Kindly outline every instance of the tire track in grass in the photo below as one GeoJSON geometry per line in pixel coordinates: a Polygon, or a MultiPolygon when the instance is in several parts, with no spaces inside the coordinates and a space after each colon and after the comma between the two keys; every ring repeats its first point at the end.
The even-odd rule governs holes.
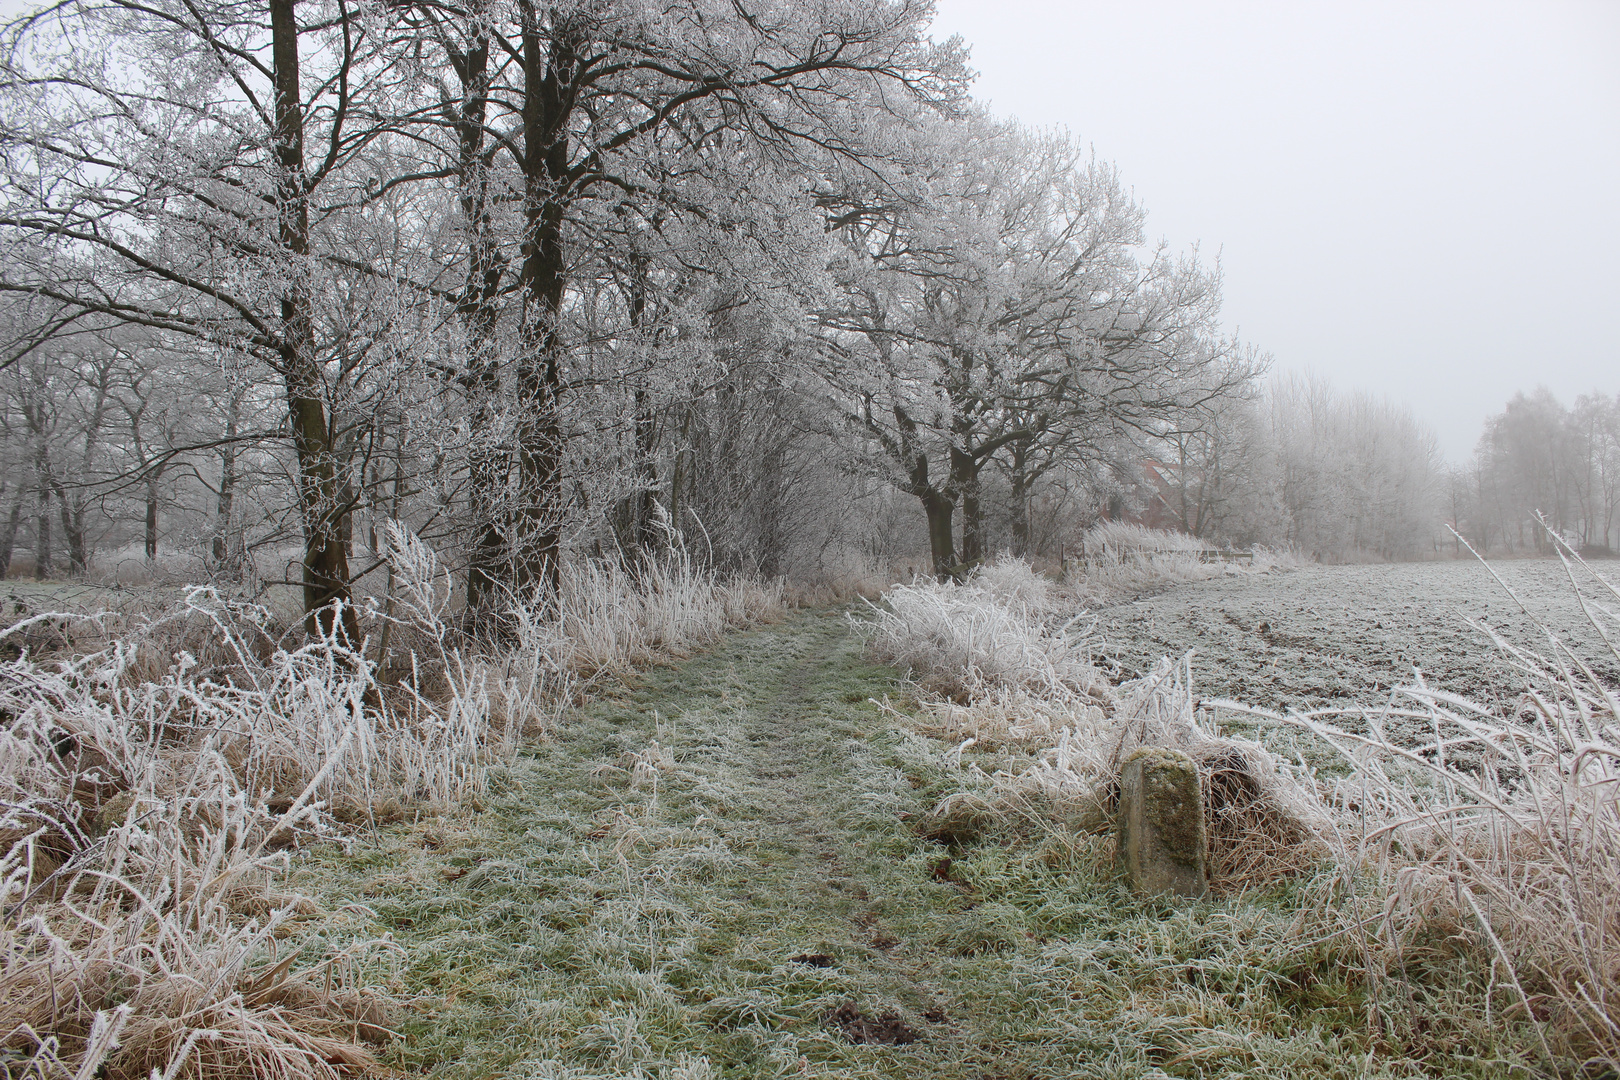
{"type": "Polygon", "coordinates": [[[867,661],[841,613],[797,614],[783,627],[731,636],[710,654],[647,672],[588,706],[554,738],[533,747],[500,780],[483,813],[390,829],[352,858],[323,855],[309,868],[329,902],[346,890],[369,905],[407,953],[395,986],[416,999],[390,1052],[400,1070],[450,1076],[756,1075],[950,1075],[959,1035],[923,1015],[949,1016],[938,989],[921,982],[910,944],[962,903],[959,891],[928,877],[925,847],[903,823],[929,800],[900,772],[902,736],[885,730],[868,698],[894,692],[896,673],[867,661]],[[907,1046],[852,1045],[826,1017],[850,1003],[875,1020],[894,1012],[924,1037],[907,1046]]]}
{"type": "MultiPolygon", "coordinates": [[[[1326,953],[1290,957],[1288,909],[1209,903],[1168,908],[1132,900],[1069,845],[1008,837],[949,852],[919,838],[907,823],[963,782],[941,745],[895,729],[867,699],[896,692],[896,672],[870,663],[841,613],[797,613],[777,627],[730,636],[708,654],[649,671],[584,708],[552,739],[532,745],[498,780],[483,810],[386,829],[348,854],[319,852],[304,865],[300,886],[319,889],[328,905],[361,900],[402,946],[393,988],[413,1001],[385,1055],[398,1072],[439,1077],[606,1078],[831,1077],[992,1078],[1262,1075],[1385,1076],[1367,1065],[1361,991],[1325,967],[1326,953]],[[904,1027],[918,1036],[904,1045],[853,1044],[845,1033],[893,1038],[904,1027]],[[1310,1000],[1290,998],[1296,983],[1311,985],[1310,1000]]],[[[1410,1075],[1397,1059],[1386,1075],[1410,1075]]]]}

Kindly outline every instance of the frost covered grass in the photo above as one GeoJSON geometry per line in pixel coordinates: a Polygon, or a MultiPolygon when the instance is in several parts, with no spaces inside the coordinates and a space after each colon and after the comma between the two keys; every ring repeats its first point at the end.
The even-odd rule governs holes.
{"type": "Polygon", "coordinates": [[[36,615],[0,630],[0,721],[0,1064],[42,1077],[339,1076],[369,1069],[396,1013],[382,988],[396,948],[356,931],[368,913],[341,900],[330,914],[281,886],[296,847],[345,836],[355,824],[394,821],[484,800],[490,766],[513,758],[521,732],[552,727],[592,675],[691,647],[777,610],[779,593],[753,583],[720,583],[682,557],[646,567],[639,578],[572,569],[560,614],[514,609],[514,642],[498,653],[463,637],[451,624],[449,580],[426,545],[396,526],[390,530],[394,593],[388,607],[363,613],[383,629],[379,645],[322,640],[281,648],[266,609],[227,601],[210,589],[190,589],[176,609],[153,617],[36,615]],[[408,656],[408,665],[380,668],[374,656],[408,656]]]}
{"type": "Polygon", "coordinates": [[[1229,559],[1211,555],[1209,542],[1186,534],[1117,522],[1101,522],[1081,536],[1078,562],[1071,565],[1065,584],[1077,601],[1094,608],[1139,596],[1155,594],[1178,584],[1293,569],[1303,564],[1293,553],[1256,547],[1229,559]]]}
{"type": "Polygon", "coordinates": [[[891,587],[880,605],[869,605],[873,621],[862,626],[876,655],[887,662],[911,670],[924,686],[945,696],[971,696],[993,689],[1017,689],[1059,696],[1068,693],[1085,694],[1100,681],[1091,663],[1083,617],[1055,620],[1049,584],[1022,562],[1004,561],[984,568],[965,584],[927,580],[891,587]]]}
{"type": "MultiPolygon", "coordinates": [[[[1438,1038],[1458,1052],[1484,1053],[1487,1044],[1534,1068],[1595,1075],[1620,1061],[1620,714],[1612,671],[1620,668],[1620,628],[1614,586],[1566,551],[1567,583],[1589,621],[1589,638],[1578,646],[1543,625],[1544,649],[1535,652],[1479,624],[1517,678],[1518,692],[1482,704],[1415,680],[1392,705],[1282,714],[1222,700],[1212,707],[1193,692],[1193,662],[1169,663],[1099,695],[1050,685],[966,679],[954,701],[921,691],[917,730],[955,745],[947,755],[957,777],[922,824],[926,834],[955,844],[998,833],[1024,845],[1069,836],[1082,863],[1101,875],[1112,862],[1113,787],[1121,759],[1137,745],[1183,748],[1201,764],[1210,826],[1212,886],[1228,895],[1284,888],[1294,922],[1268,963],[1281,966],[1290,945],[1337,942],[1338,977],[1362,987],[1359,1009],[1367,1031],[1415,1053],[1438,1038]],[[1279,757],[1269,746],[1224,732],[1219,722],[1236,718],[1273,731],[1287,727],[1338,755],[1337,767],[1320,771],[1279,757]],[[1592,662],[1594,644],[1615,666],[1592,662]]],[[[930,624],[890,619],[889,634],[917,633],[910,649],[929,656],[930,624]]],[[[1000,604],[990,589],[936,585],[963,606],[1000,604]]],[[[907,644],[888,642],[886,655],[907,655],[907,644]]],[[[1002,620],[1028,611],[1002,603],[1002,620]]],[[[1030,634],[1047,624],[1026,617],[1030,634]]]]}
{"type": "Polygon", "coordinates": [[[325,890],[371,896],[380,924],[411,949],[403,983],[418,1003],[387,1063],[405,1071],[431,1066],[454,1076],[705,1077],[792,1074],[803,1054],[839,1053],[820,1018],[858,990],[844,973],[793,962],[791,956],[832,950],[850,926],[827,927],[819,900],[841,895],[827,882],[892,858],[895,820],[884,796],[821,804],[821,788],[889,792],[898,780],[862,746],[868,696],[890,673],[862,660],[835,617],[796,616],[793,634],[762,642],[745,634],[678,668],[662,666],[606,689],[550,739],[533,745],[500,773],[485,812],[452,825],[401,826],[353,861],[329,855],[307,871],[325,890]],[[848,837],[828,813],[842,814],[858,835],[848,837]],[[503,1039],[488,1038],[492,1022],[502,1025],[503,1039]],[[790,1035],[789,1019],[807,1022],[790,1035]]]}
{"type": "MultiPolygon", "coordinates": [[[[1481,1004],[1487,1016],[1530,1021],[1547,1061],[1578,1062],[1594,1068],[1620,1062],[1620,701],[1614,683],[1549,629],[1544,650],[1533,652],[1480,625],[1515,671],[1522,690],[1512,711],[1488,707],[1418,681],[1397,693],[1402,702],[1376,710],[1324,709],[1267,718],[1306,730],[1340,752],[1348,772],[1324,785],[1324,801],[1339,821],[1346,894],[1341,916],[1368,934],[1368,974],[1396,985],[1402,958],[1425,947],[1440,926],[1469,943],[1490,976],[1481,1004]],[[1413,743],[1413,730],[1427,730],[1431,738],[1413,743]]],[[[1620,590],[1565,548],[1564,564],[1593,634],[1620,668],[1620,590]]]]}
{"type": "MultiPolygon", "coordinates": [[[[946,844],[923,836],[918,823],[961,782],[963,767],[941,742],[888,723],[870,700],[895,690],[894,671],[864,661],[860,642],[836,613],[796,613],[778,628],[731,636],[700,657],[647,671],[591,701],[570,723],[499,771],[483,813],[454,822],[401,823],[346,859],[329,850],[299,872],[332,896],[364,896],[376,915],[372,933],[389,933],[407,952],[399,973],[403,1038],[383,1049],[385,1068],[450,1078],[500,1076],[578,1080],[809,1076],[980,1079],[987,1076],[1063,1076],[1086,1080],[1139,1076],[1411,1077],[1423,1066],[1366,1033],[1367,985],[1354,974],[1355,946],[1341,937],[1301,944],[1289,905],[1237,897],[1177,906],[1136,900],[1119,887],[1090,838],[1059,829],[946,844]],[[905,1025],[915,1042],[854,1044],[835,1018],[845,1008],[905,1025]]],[[[1496,1038],[1480,1021],[1465,1036],[1440,1031],[1423,1050],[1457,1076],[1507,1075],[1507,1068],[1452,1055],[1496,1038]]]]}

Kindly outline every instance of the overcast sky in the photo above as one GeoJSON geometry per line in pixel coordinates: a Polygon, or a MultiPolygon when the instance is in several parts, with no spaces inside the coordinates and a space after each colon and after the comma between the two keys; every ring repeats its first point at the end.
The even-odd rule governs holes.
{"type": "Polygon", "coordinates": [[[1032,0],[938,0],[935,38],[959,34],[971,47],[978,97],[998,112],[1037,126],[1065,126],[1118,168],[1149,212],[1149,233],[1222,259],[1228,324],[1275,357],[1277,369],[1309,371],[1404,402],[1435,429],[1449,458],[1471,454],[1486,415],[1500,411],[1514,391],[1545,384],[1566,403],[1594,388],[1620,393],[1620,2],[1523,2],[1120,0],[1045,3],[1032,0]]]}

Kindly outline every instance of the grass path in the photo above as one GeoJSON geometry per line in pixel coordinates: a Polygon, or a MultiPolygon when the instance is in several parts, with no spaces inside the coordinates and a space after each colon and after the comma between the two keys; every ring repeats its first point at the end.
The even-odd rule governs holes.
{"type": "Polygon", "coordinates": [[[651,672],[592,703],[560,734],[527,750],[479,813],[391,828],[345,855],[331,851],[306,863],[297,885],[320,892],[328,908],[356,899],[401,946],[394,988],[414,1003],[385,1055],[398,1071],[445,1077],[920,1077],[1029,1078],[1033,1077],[1494,1075],[1491,1063],[1458,1059],[1454,1068],[1383,1059],[1365,1036],[1363,990],[1344,983],[1322,950],[1290,957],[1287,913],[1270,904],[1161,906],[1133,901],[1075,845],[1054,838],[949,851],[919,838],[908,823],[958,783],[940,746],[894,728],[868,700],[897,692],[895,672],[868,663],[842,615],[801,612],[779,627],[731,636],[711,653],[651,672]],[[916,1036],[902,1045],[852,1043],[848,1032],[916,1036]]]}

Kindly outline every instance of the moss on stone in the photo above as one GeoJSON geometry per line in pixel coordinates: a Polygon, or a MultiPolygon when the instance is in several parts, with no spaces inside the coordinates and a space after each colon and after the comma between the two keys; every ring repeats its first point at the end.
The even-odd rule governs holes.
{"type": "Polygon", "coordinates": [[[1206,844],[1197,764],[1182,752],[1149,746],[1134,752],[1126,761],[1150,758],[1143,763],[1144,809],[1148,823],[1154,827],[1166,855],[1190,867],[1201,864],[1206,844]]]}

